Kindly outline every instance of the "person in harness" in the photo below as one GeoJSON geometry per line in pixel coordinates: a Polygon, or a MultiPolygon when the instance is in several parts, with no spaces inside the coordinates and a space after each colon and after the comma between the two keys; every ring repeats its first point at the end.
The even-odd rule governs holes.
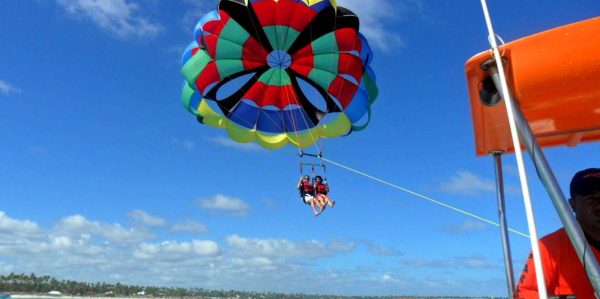
{"type": "Polygon", "coordinates": [[[328,197],[329,188],[326,182],[323,182],[323,181],[322,177],[317,175],[314,180],[315,180],[314,185],[315,195],[317,203],[321,208],[321,212],[325,209],[326,205],[328,205],[333,208],[335,204],[335,201],[333,201],[328,197]]]}
{"type": "Polygon", "coordinates": [[[305,204],[309,204],[315,216],[317,216],[321,213],[323,209],[323,205],[319,203],[315,197],[315,188],[313,184],[312,184],[308,175],[300,176],[300,179],[297,185],[297,189],[299,190],[301,198],[302,198],[305,204]],[[317,212],[316,205],[320,208],[317,212]]]}

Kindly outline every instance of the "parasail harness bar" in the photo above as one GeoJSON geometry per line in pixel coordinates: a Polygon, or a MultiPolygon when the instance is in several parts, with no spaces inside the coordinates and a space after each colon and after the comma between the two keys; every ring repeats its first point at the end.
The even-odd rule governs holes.
{"type": "Polygon", "coordinates": [[[313,179],[316,175],[315,174],[315,169],[320,167],[322,169],[325,182],[327,180],[326,175],[326,166],[322,152],[320,152],[317,154],[307,153],[302,150],[299,151],[301,152],[297,155],[300,157],[300,170],[301,176],[303,173],[303,167],[305,166],[309,166],[311,167],[312,175],[313,179]],[[304,156],[314,158],[319,160],[317,164],[313,161],[307,163],[302,160],[304,156]]]}

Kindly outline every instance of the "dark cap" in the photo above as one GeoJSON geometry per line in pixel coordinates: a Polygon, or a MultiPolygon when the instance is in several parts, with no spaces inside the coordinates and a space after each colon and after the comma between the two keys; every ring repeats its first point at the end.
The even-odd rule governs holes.
{"type": "Polygon", "coordinates": [[[600,168],[588,168],[590,169],[583,170],[575,174],[571,182],[570,187],[570,193],[572,198],[576,195],[588,195],[600,191],[600,168]]]}

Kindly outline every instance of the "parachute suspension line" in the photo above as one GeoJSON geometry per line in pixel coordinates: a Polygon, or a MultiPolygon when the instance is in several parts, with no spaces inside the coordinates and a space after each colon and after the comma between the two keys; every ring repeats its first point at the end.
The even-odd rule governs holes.
{"type": "MultiPolygon", "coordinates": [[[[290,98],[290,93],[293,95],[297,95],[294,91],[290,86],[291,82],[280,82],[284,79],[280,76],[279,86],[284,86],[285,95],[285,99],[287,103],[287,107],[291,107],[292,104],[290,98]],[[291,89],[291,91],[287,89],[291,89]]],[[[276,45],[282,45],[284,48],[287,43],[287,36],[289,32],[289,26],[284,33],[279,31],[280,26],[276,26],[275,29],[276,30],[275,35],[276,41],[276,45]],[[283,33],[280,38],[279,33],[283,33]]],[[[293,128],[293,132],[298,143],[300,140],[298,132],[298,125],[294,117],[290,117],[292,124],[293,128]]],[[[300,152],[300,162],[302,166],[302,161],[301,150],[300,152]]],[[[275,19],[278,19],[277,14],[277,10],[275,10],[275,19]]],[[[287,74],[287,70],[283,71],[287,74]]],[[[285,114],[285,106],[283,112],[285,114]]],[[[287,136],[287,130],[283,130],[285,131],[287,136]]],[[[292,13],[293,15],[293,10],[292,13]]],[[[276,49],[279,50],[281,49],[276,49]]]]}
{"type": "MultiPolygon", "coordinates": [[[[247,120],[241,119],[243,118],[239,118],[236,120],[243,122],[248,127],[254,127],[258,122],[258,118],[260,117],[260,113],[258,113],[254,124],[247,120]]],[[[245,92],[243,93],[245,94],[249,91],[244,89],[244,83],[240,82],[236,82],[235,80],[230,84],[235,84],[236,88],[245,92]]],[[[266,115],[269,121],[278,127],[283,130],[279,125],[272,117],[267,114],[266,115]]],[[[253,78],[259,79],[256,72],[253,76],[253,78]]],[[[229,112],[232,112],[237,106],[236,104],[229,112]]],[[[215,98],[215,102],[219,105],[219,101],[215,98]]],[[[269,82],[273,76],[273,74],[270,75],[272,76],[269,78],[269,82]]],[[[269,101],[271,100],[266,95],[266,94],[265,95],[269,101]]]]}
{"type": "MultiPolygon", "coordinates": [[[[250,121],[242,119],[243,118],[238,118],[238,121],[240,121],[244,123],[247,127],[254,127],[257,122],[260,115],[261,114],[257,114],[257,117],[255,122],[253,125],[250,121]]],[[[236,82],[235,81],[231,83],[236,85],[237,89],[242,90],[243,90],[245,94],[248,90],[245,90],[242,82],[236,82]]],[[[274,124],[279,127],[280,127],[278,123],[276,121],[272,119],[272,117],[267,114],[267,118],[274,124]]],[[[258,31],[256,24],[252,22],[254,30],[258,31]]],[[[253,78],[260,79],[256,76],[259,74],[255,72],[253,76],[253,78]]],[[[227,112],[232,112],[237,106],[237,105],[233,107],[227,112]]],[[[213,101],[219,106],[219,102],[217,98],[213,101]]],[[[246,9],[247,10],[249,15],[251,15],[250,10],[247,6],[246,9]]],[[[259,42],[262,43],[262,40],[260,39],[260,35],[258,35],[259,42]]]]}
{"type": "Polygon", "coordinates": [[[327,164],[323,163],[323,157],[319,158],[321,159],[321,165],[323,169],[324,184],[328,185],[327,175],[326,170],[326,165],[327,164]]]}
{"type": "MultiPolygon", "coordinates": [[[[323,146],[323,140],[320,148],[317,144],[319,136],[314,136],[311,130],[309,128],[307,131],[311,138],[313,144],[317,153],[316,155],[304,153],[304,152],[301,148],[299,156],[302,164],[302,157],[305,155],[311,156],[319,159],[320,163],[319,164],[323,169],[323,173],[326,181],[326,167],[323,158],[322,154],[323,146]]],[[[333,74],[332,67],[333,69],[333,59],[334,55],[332,55],[333,51],[335,47],[335,39],[332,39],[330,46],[330,56],[328,68],[328,73],[333,74]]],[[[311,25],[309,25],[310,40],[313,40],[314,38],[311,25]]],[[[308,122],[303,113],[301,115],[302,119],[306,126],[309,127],[308,122]]],[[[337,25],[337,9],[336,9],[334,21],[334,30],[337,25]]],[[[314,97],[320,96],[315,87],[314,92],[314,97]]],[[[314,177],[314,164],[312,165],[313,171],[313,179],[314,177]]],[[[324,111],[327,113],[330,111],[324,111]]]]}
{"type": "MultiPolygon", "coordinates": [[[[293,88],[289,84],[285,84],[284,87],[285,95],[285,99],[288,105],[288,107],[294,104],[291,100],[290,94],[295,95],[293,88]]],[[[296,122],[296,120],[294,117],[290,117],[292,123],[293,129],[293,133],[295,136],[298,145],[300,145],[299,129],[298,131],[299,126],[296,122]]],[[[303,150],[303,149],[299,146],[299,152],[298,156],[300,157],[300,171],[301,175],[304,175],[303,170],[303,166],[309,164],[303,162],[303,157],[306,155],[303,150]]],[[[300,113],[302,120],[307,128],[310,127],[303,113],[300,113]]],[[[310,135],[314,144],[315,139],[310,129],[307,130],[310,135]]],[[[314,165],[310,165],[312,170],[312,177],[314,178],[315,174],[314,165]]],[[[300,109],[304,110],[302,106],[298,105],[300,109]]],[[[290,81],[285,83],[291,83],[290,81]]]]}
{"type": "MultiPolygon", "coordinates": [[[[255,120],[254,124],[253,124],[248,121],[238,118],[239,121],[243,121],[248,127],[251,127],[256,126],[254,125],[258,123],[259,116],[260,118],[260,113],[258,113],[255,120]]],[[[265,114],[270,122],[274,124],[278,127],[283,130],[279,125],[272,117],[267,114],[265,114]]],[[[238,89],[243,90],[245,95],[248,91],[243,88],[243,83],[239,82],[237,82],[238,89]]],[[[256,73],[252,76],[259,80],[256,73]]],[[[265,98],[266,96],[267,100],[272,101],[266,95],[265,93],[265,98]]],[[[272,79],[273,75],[272,73],[269,79],[269,81],[272,79]]],[[[236,105],[232,110],[235,109],[236,105]]]]}
{"type": "Polygon", "coordinates": [[[310,166],[312,171],[312,178],[316,177],[316,172],[315,167],[321,167],[323,170],[323,176],[326,181],[326,165],[324,162],[323,158],[322,153],[319,152],[318,154],[306,153],[302,150],[301,149],[300,155],[299,153],[301,168],[301,172],[302,170],[302,166],[310,166]],[[314,159],[319,159],[318,163],[314,162],[314,160],[308,163],[304,163],[302,159],[305,155],[314,159]]]}
{"type": "MultiPolygon", "coordinates": [[[[319,160],[319,163],[315,165],[321,167],[323,176],[323,181],[326,185],[327,182],[326,167],[323,156],[323,144],[324,140],[321,140],[321,145],[316,147],[318,148],[317,149],[318,151],[316,155],[310,154],[304,154],[310,156],[311,156],[319,160]]],[[[315,145],[316,146],[316,142],[315,145]]]]}
{"type": "MultiPolygon", "coordinates": [[[[296,94],[293,89],[290,85],[286,84],[284,87],[286,99],[289,108],[293,103],[291,101],[290,97],[290,93],[294,95],[296,94]]],[[[290,117],[291,121],[292,121],[293,131],[294,135],[299,146],[300,144],[300,139],[298,131],[298,125],[294,117],[290,117]]],[[[301,117],[307,128],[309,127],[308,123],[305,117],[304,118],[304,114],[300,113],[301,117]]],[[[300,149],[300,153],[299,154],[301,162],[302,163],[303,150],[298,146],[300,149]]],[[[314,143],[314,138],[310,129],[308,131],[311,137],[311,139],[314,143]]],[[[302,106],[298,105],[299,108],[303,110],[302,106]]]]}
{"type": "MultiPolygon", "coordinates": [[[[292,124],[293,128],[293,132],[295,136],[297,144],[300,149],[300,153],[298,154],[300,157],[300,162],[302,165],[302,158],[304,154],[301,148],[300,143],[301,143],[299,135],[299,126],[296,122],[295,117],[290,117],[292,124]]],[[[295,103],[291,103],[290,94],[296,95],[294,90],[289,83],[282,86],[284,86],[286,101],[289,107],[295,103]]],[[[310,126],[303,113],[300,113],[302,120],[307,128],[311,127],[310,126]]],[[[310,129],[307,130],[311,137],[312,142],[314,143],[315,139],[310,129]]],[[[300,104],[298,106],[302,112],[304,109],[300,104]]],[[[285,39],[284,42],[285,45],[285,39]]],[[[288,31],[289,33],[289,28],[288,31]]],[[[281,86],[281,81],[280,84],[281,86]]],[[[292,82],[287,82],[290,83],[292,82]]],[[[285,109],[284,112],[285,114],[285,109]]]]}
{"type": "MultiPolygon", "coordinates": [[[[285,96],[289,108],[293,104],[290,99],[290,88],[292,95],[296,95],[292,87],[287,87],[291,85],[291,81],[289,82],[284,82],[287,84],[279,84],[284,86],[285,96]]],[[[288,26],[286,32],[281,32],[282,34],[281,38],[281,42],[277,42],[278,45],[284,45],[288,44],[287,40],[290,29],[288,26]]],[[[294,117],[290,117],[292,124],[293,128],[293,132],[297,141],[299,142],[298,126],[294,117]]],[[[299,149],[300,163],[302,168],[302,152],[303,150],[299,149]]],[[[276,29],[276,37],[279,38],[279,27],[275,27],[276,29]]],[[[295,6],[294,9],[291,13],[293,15],[295,12],[295,6]]],[[[301,176],[302,174],[302,169],[301,170],[301,176]]],[[[298,105],[300,108],[302,106],[298,105]]],[[[287,69],[285,72],[287,73],[287,69]]],[[[286,132],[287,134],[287,129],[286,132]]]]}
{"type": "MultiPolygon", "coordinates": [[[[499,227],[499,224],[495,222],[461,209],[455,207],[421,194],[415,192],[397,185],[376,177],[344,165],[340,163],[330,160],[326,158],[322,157],[323,160],[331,164],[355,173],[366,177],[391,187],[436,204],[454,211],[467,216],[474,218],[492,225],[499,227]]],[[[508,230],[518,235],[528,238],[530,238],[529,235],[513,229],[508,228],[508,230]]]]}
{"type": "MultiPolygon", "coordinates": [[[[311,131],[309,123],[303,113],[300,113],[302,120],[307,128],[307,131],[310,136],[311,142],[313,146],[314,144],[316,151],[320,154],[319,148],[316,144],[317,140],[318,140],[319,136],[314,136],[312,131],[311,131]]],[[[309,26],[310,40],[312,41],[313,39],[311,22],[309,22],[309,26]]],[[[302,149],[300,152],[300,156],[306,155],[303,151],[302,149]]],[[[303,107],[299,105],[301,112],[305,111],[303,107]]],[[[297,130],[295,130],[297,140],[299,141],[297,130]]],[[[314,124],[316,128],[318,124],[314,124]]],[[[288,102],[289,104],[289,100],[288,98],[288,102]]]]}
{"type": "Polygon", "coordinates": [[[538,241],[538,237],[528,183],[521,149],[521,145],[515,119],[513,104],[509,91],[501,56],[498,47],[486,0],[481,0],[481,4],[483,11],[489,35],[488,36],[491,48],[498,70],[502,87],[502,94],[505,95],[505,101],[509,124],[517,162],[523,198],[526,211],[529,232],[531,236],[530,241],[534,260],[534,264],[536,272],[536,278],[540,296],[541,299],[547,299],[547,294],[545,280],[543,273],[541,254],[538,241]]]}

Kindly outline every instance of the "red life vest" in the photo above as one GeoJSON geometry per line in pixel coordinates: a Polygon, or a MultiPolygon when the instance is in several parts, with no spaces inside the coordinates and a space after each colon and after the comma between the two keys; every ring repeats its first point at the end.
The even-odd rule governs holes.
{"type": "Polygon", "coordinates": [[[327,194],[327,186],[324,184],[315,184],[316,192],[318,194],[328,195],[327,194]]]}
{"type": "Polygon", "coordinates": [[[303,195],[306,194],[312,194],[314,193],[314,189],[312,184],[309,182],[302,182],[300,187],[303,195]]]}

